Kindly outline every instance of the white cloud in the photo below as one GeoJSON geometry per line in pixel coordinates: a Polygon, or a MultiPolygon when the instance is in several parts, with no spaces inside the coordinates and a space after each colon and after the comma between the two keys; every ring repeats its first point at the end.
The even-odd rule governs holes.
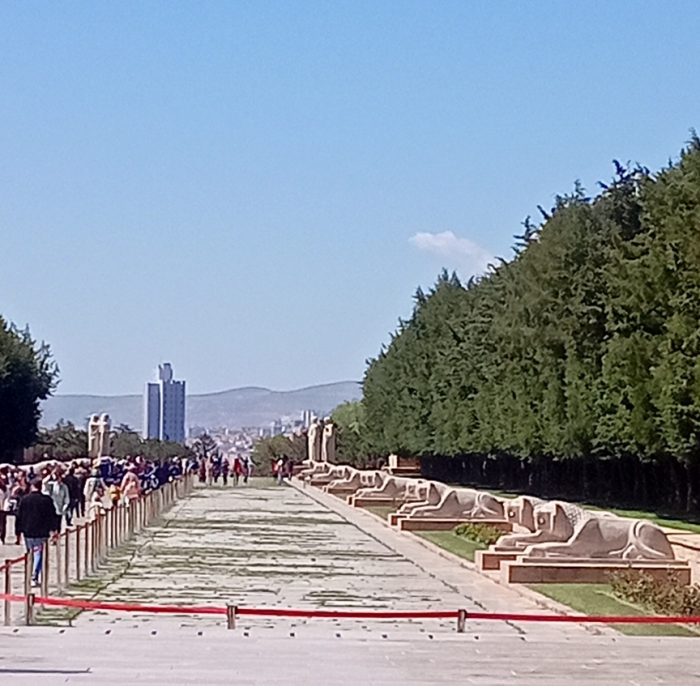
{"type": "Polygon", "coordinates": [[[459,237],[452,231],[445,231],[440,233],[418,232],[410,238],[409,242],[420,250],[436,255],[443,259],[443,265],[449,268],[455,269],[463,276],[469,276],[484,273],[489,263],[494,261],[493,255],[488,251],[470,239],[459,237]]]}

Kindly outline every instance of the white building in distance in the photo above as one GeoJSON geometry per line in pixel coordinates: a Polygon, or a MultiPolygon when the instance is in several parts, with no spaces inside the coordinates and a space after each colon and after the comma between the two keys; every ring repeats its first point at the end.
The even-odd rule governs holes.
{"type": "Polygon", "coordinates": [[[144,438],[164,440],[185,443],[185,381],[174,381],[171,363],[165,363],[158,366],[158,380],[154,382],[147,382],[144,397],[144,423],[143,434],[144,438]]]}

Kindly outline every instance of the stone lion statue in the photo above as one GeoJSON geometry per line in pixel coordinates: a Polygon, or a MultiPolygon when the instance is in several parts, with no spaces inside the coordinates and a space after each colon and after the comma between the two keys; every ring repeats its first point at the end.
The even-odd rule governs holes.
{"type": "Polygon", "coordinates": [[[449,487],[440,482],[430,481],[424,481],[421,486],[420,499],[404,503],[397,511],[398,515],[404,517],[410,517],[414,511],[426,506],[433,506],[438,504],[442,498],[445,492],[449,487]]]}
{"type": "Polygon", "coordinates": [[[561,503],[551,502],[536,508],[535,522],[536,528],[553,533],[551,541],[530,544],[523,553],[530,557],[554,557],[652,560],[674,560],[675,556],[666,535],[657,525],[645,520],[633,520],[604,513],[599,515],[583,510],[584,516],[572,517],[572,510],[564,508],[561,503]]]}
{"type": "Polygon", "coordinates": [[[352,468],[345,478],[336,479],[330,482],[326,487],[327,491],[334,488],[344,488],[357,490],[361,488],[374,488],[381,487],[386,477],[385,473],[378,470],[360,470],[352,468]]]}
{"type": "Polygon", "coordinates": [[[364,488],[357,491],[355,495],[362,498],[381,498],[404,499],[406,495],[406,491],[411,487],[411,482],[415,481],[409,478],[403,477],[386,476],[386,477],[381,485],[373,488],[364,488]]]}
{"type": "Polygon", "coordinates": [[[348,465],[334,465],[336,466],[331,466],[325,471],[311,476],[310,480],[313,485],[320,486],[328,484],[335,480],[344,479],[349,477],[353,468],[348,465]]]}
{"type": "Polygon", "coordinates": [[[522,552],[527,557],[594,559],[621,559],[674,560],[675,556],[666,536],[659,527],[648,521],[627,519],[606,513],[593,513],[579,506],[562,501],[541,501],[533,509],[534,532],[525,534],[508,534],[500,538],[495,546],[497,550],[522,552]]]}
{"type": "Polygon", "coordinates": [[[298,477],[302,479],[309,478],[316,475],[324,474],[330,470],[331,465],[318,461],[320,462],[314,462],[308,467],[300,472],[299,471],[298,477]]]}
{"type": "Polygon", "coordinates": [[[411,518],[469,519],[478,518],[504,520],[504,510],[503,501],[487,492],[466,488],[448,488],[443,494],[439,502],[435,505],[429,505],[418,507],[412,511],[411,518]]]}
{"type": "Polygon", "coordinates": [[[567,540],[564,536],[567,529],[563,523],[564,518],[571,528],[578,521],[586,518],[591,514],[579,506],[563,501],[547,501],[529,496],[521,496],[506,503],[506,515],[509,521],[528,529],[528,533],[513,533],[502,536],[496,543],[496,550],[513,551],[523,551],[529,546],[534,544],[567,540]],[[554,506],[558,506],[561,516],[557,517],[556,526],[551,527],[546,523],[550,521],[548,513],[554,506]]]}
{"type": "Polygon", "coordinates": [[[504,509],[506,520],[513,524],[524,528],[531,532],[535,531],[534,511],[535,507],[547,501],[533,496],[524,495],[508,500],[504,501],[504,509]]]}

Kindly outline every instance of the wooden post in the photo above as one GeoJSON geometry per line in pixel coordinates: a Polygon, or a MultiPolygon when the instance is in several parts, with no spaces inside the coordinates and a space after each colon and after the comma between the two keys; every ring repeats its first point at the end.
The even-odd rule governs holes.
{"type": "Polygon", "coordinates": [[[35,597],[33,593],[28,593],[25,598],[25,622],[27,626],[31,626],[33,622],[34,611],[35,597]]]}
{"type": "Polygon", "coordinates": [[[96,528],[97,522],[99,518],[99,514],[97,514],[96,518],[91,524],[89,528],[90,532],[90,572],[94,573],[96,568],[96,528]]]}
{"type": "Polygon", "coordinates": [[[76,551],[75,561],[76,565],[76,581],[80,581],[81,577],[81,544],[80,539],[81,525],[77,526],[75,531],[76,535],[75,547],[76,551]]]}
{"type": "Polygon", "coordinates": [[[89,573],[89,536],[90,524],[86,523],[84,526],[84,563],[83,567],[84,571],[84,575],[87,577],[89,573]]]}
{"type": "Polygon", "coordinates": [[[63,536],[58,536],[60,537],[56,540],[55,549],[56,579],[58,589],[60,589],[64,586],[62,578],[63,568],[61,550],[61,543],[63,536]]]}
{"type": "Polygon", "coordinates": [[[94,545],[93,556],[93,571],[97,569],[100,559],[100,522],[102,514],[99,511],[93,524],[93,541],[94,545]]]}
{"type": "Polygon", "coordinates": [[[31,591],[31,583],[33,571],[33,558],[34,554],[32,549],[31,549],[25,553],[24,562],[24,593],[25,597],[28,596],[31,591]]]}
{"type": "MultiPolygon", "coordinates": [[[[12,591],[12,577],[10,560],[6,558],[4,568],[4,592],[6,596],[10,595],[12,591]]],[[[11,623],[11,603],[8,597],[4,598],[4,625],[8,627],[11,623]]]]}
{"type": "Polygon", "coordinates": [[[65,540],[64,559],[64,581],[67,587],[70,582],[70,534],[72,533],[70,529],[67,529],[64,540],[65,540]]]}
{"type": "Polygon", "coordinates": [[[51,566],[49,553],[50,549],[48,540],[42,545],[42,561],[40,585],[42,596],[46,597],[48,594],[50,574],[50,570],[51,566]]]}
{"type": "Polygon", "coordinates": [[[237,607],[233,605],[227,605],[227,629],[231,630],[235,629],[236,619],[236,615],[237,607]]]}
{"type": "Polygon", "coordinates": [[[457,633],[464,633],[466,627],[467,611],[464,609],[458,609],[457,626],[457,633]]]}

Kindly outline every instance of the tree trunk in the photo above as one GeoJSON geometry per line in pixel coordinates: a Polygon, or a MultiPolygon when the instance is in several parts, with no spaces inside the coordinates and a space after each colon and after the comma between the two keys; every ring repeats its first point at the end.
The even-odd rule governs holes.
{"type": "Polygon", "coordinates": [[[686,494],[685,511],[688,513],[694,511],[696,505],[695,500],[695,474],[694,463],[691,458],[685,461],[686,475],[686,494]]]}

